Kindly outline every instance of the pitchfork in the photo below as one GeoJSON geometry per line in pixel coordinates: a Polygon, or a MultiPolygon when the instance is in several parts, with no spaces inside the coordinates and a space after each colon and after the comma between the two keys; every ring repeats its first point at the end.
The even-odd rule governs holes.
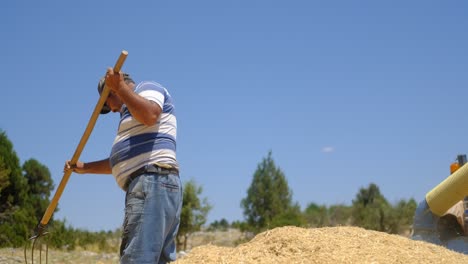
{"type": "MultiPolygon", "coordinates": [[[[66,170],[51,202],[41,220],[35,229],[34,234],[29,240],[32,240],[31,253],[31,263],[34,264],[34,251],[36,243],[39,239],[47,234],[46,229],[50,219],[57,206],[58,202],[69,179],[72,172],[71,170],[66,170]]],[[[110,92],[109,88],[105,86],[96,105],[85,130],[69,164],[76,164],[83,149],[94,127],[101,110],[110,92]]],[[[119,72],[129,52],[123,50],[120,55],[113,69],[115,72],[119,72]]],[[[39,251],[39,260],[42,264],[42,243],[39,243],[40,246],[39,251]]],[[[24,255],[26,264],[28,263],[27,253],[28,245],[26,245],[24,249],[24,255]]],[[[48,261],[48,247],[46,243],[46,262],[48,261]]]]}

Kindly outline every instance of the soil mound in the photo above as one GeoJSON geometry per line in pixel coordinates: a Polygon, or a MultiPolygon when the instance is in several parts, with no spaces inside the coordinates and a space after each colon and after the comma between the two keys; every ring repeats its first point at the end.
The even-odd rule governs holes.
{"type": "Polygon", "coordinates": [[[370,263],[374,264],[391,263],[427,263],[468,264],[468,255],[461,254],[436,245],[420,241],[415,241],[399,235],[391,235],[386,233],[368,230],[356,227],[332,227],[308,229],[288,226],[274,229],[259,234],[250,241],[233,248],[209,245],[201,246],[192,249],[189,254],[177,260],[174,264],[210,264],[269,263],[318,263],[322,264],[349,263],[370,263]]]}

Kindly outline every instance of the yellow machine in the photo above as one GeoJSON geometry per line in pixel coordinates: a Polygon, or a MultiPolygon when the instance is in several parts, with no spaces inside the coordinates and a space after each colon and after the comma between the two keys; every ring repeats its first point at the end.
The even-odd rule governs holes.
{"type": "Polygon", "coordinates": [[[430,191],[426,195],[425,199],[417,207],[414,218],[412,239],[425,241],[440,245],[461,253],[468,254],[468,166],[464,166],[467,162],[466,155],[458,155],[455,163],[450,166],[451,175],[430,191]]]}

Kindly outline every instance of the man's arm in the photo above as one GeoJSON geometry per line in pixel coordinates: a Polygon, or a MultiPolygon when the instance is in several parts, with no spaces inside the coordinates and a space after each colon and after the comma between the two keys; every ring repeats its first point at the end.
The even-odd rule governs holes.
{"type": "Polygon", "coordinates": [[[71,166],[70,161],[67,161],[64,168],[64,171],[71,170],[76,173],[83,174],[89,173],[90,174],[111,174],[112,172],[110,165],[109,158],[101,160],[92,162],[87,162],[87,163],[79,161],[75,164],[71,166]]]}
{"type": "Polygon", "coordinates": [[[109,87],[122,101],[127,107],[133,117],[143,124],[149,126],[156,124],[156,123],[159,118],[162,111],[161,107],[157,104],[151,101],[146,99],[139,95],[135,93],[130,85],[126,83],[124,79],[122,74],[118,74],[114,73],[112,69],[109,67],[106,77],[106,83],[109,87]]]}

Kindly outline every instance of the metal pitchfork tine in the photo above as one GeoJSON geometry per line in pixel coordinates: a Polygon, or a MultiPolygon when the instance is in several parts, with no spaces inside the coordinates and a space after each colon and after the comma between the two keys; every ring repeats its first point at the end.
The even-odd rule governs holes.
{"type": "MultiPolygon", "coordinates": [[[[30,239],[32,241],[31,263],[34,264],[34,247],[39,238],[40,238],[47,234],[45,231],[52,215],[55,210],[59,200],[68,181],[72,172],[71,170],[65,171],[60,183],[52,200],[40,222],[35,229],[35,233],[30,239]]],[[[86,128],[76,149],[70,162],[70,164],[76,164],[83,149],[94,127],[103,106],[110,92],[109,88],[105,86],[97,103],[86,128]]],[[[113,69],[116,72],[120,72],[122,66],[128,54],[129,53],[123,49],[113,69]]],[[[25,260],[26,264],[28,263],[27,258],[27,253],[28,245],[25,245],[24,252],[25,260]]],[[[42,263],[42,243],[39,243],[40,247],[40,263],[42,263]]],[[[46,243],[46,264],[48,260],[48,247],[46,243]]]]}
{"type": "MultiPolygon", "coordinates": [[[[46,227],[39,224],[36,229],[36,235],[32,236],[29,240],[32,240],[31,253],[31,263],[33,264],[34,262],[34,252],[36,243],[38,242],[41,237],[46,235],[50,233],[48,232],[44,232],[46,227]]],[[[39,243],[39,263],[42,263],[42,243],[39,243]]],[[[25,263],[28,264],[27,249],[28,249],[27,244],[24,248],[24,253],[25,263]]],[[[45,258],[46,262],[44,263],[48,263],[48,245],[46,244],[45,258]]]]}

